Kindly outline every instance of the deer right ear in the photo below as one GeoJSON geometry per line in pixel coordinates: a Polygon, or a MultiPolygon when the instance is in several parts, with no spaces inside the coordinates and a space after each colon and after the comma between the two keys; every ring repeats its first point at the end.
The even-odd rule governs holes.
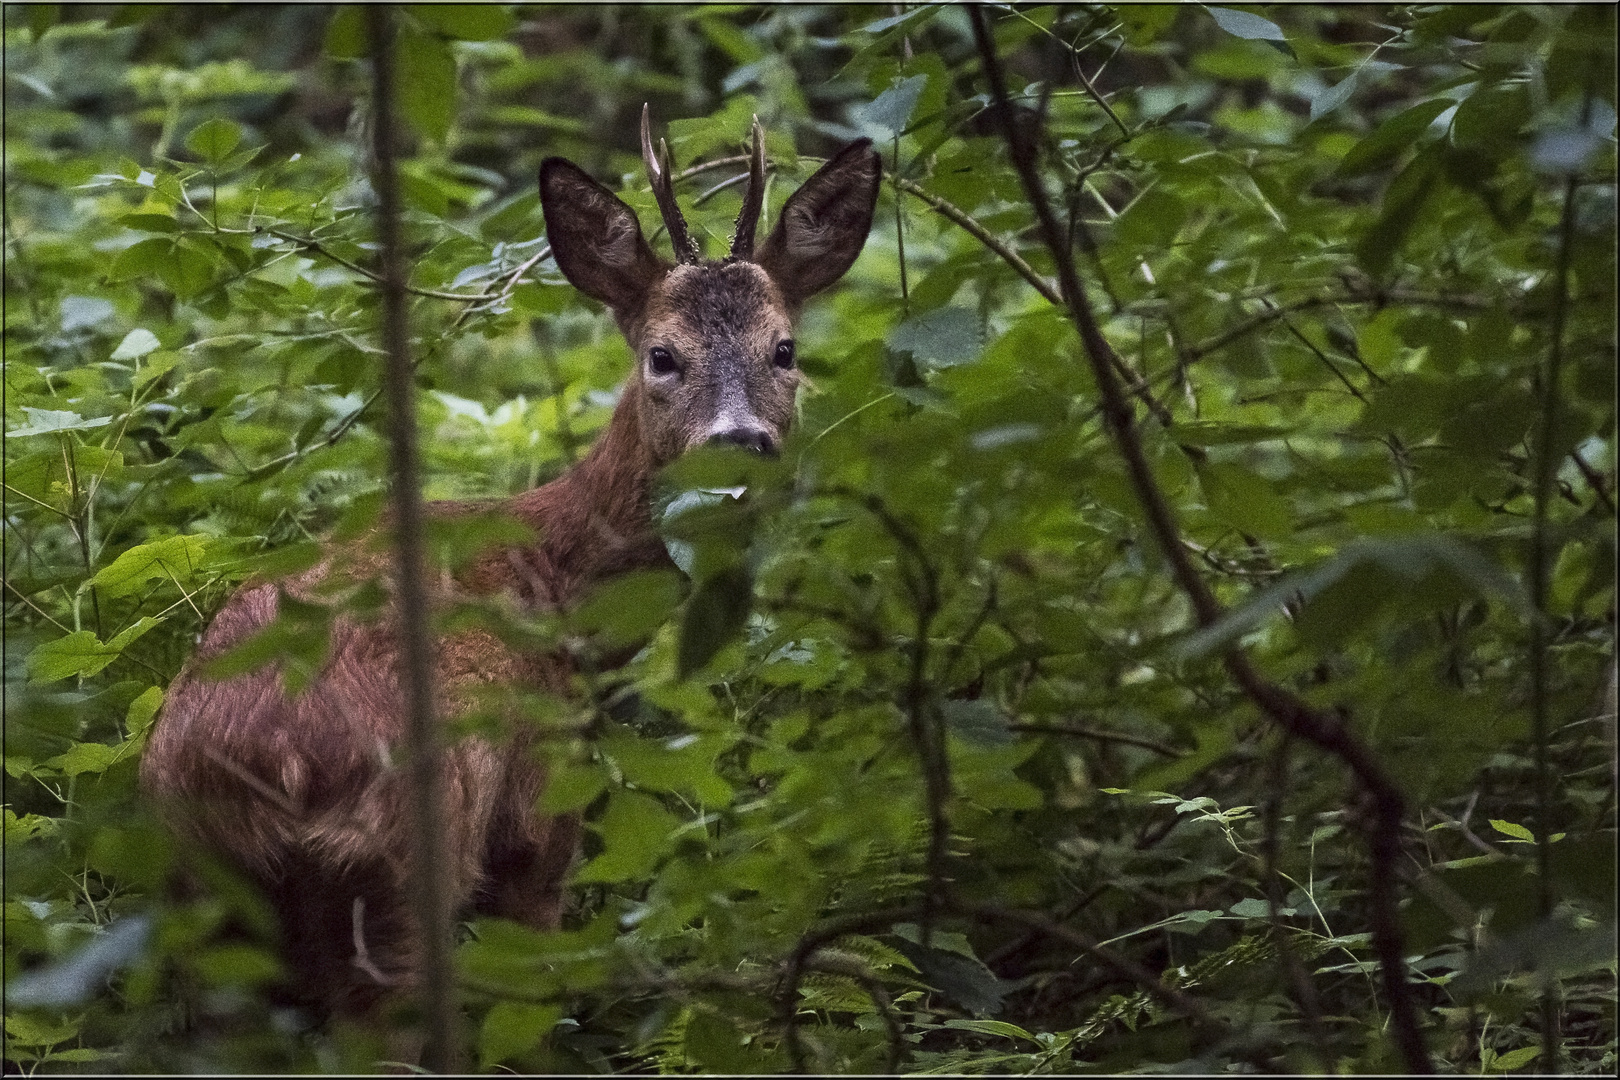
{"type": "Polygon", "coordinates": [[[849,269],[861,251],[870,229],[882,176],[880,160],[869,139],[860,139],[846,146],[810,177],[785,203],[775,228],[754,259],[769,274],[791,306],[797,308],[804,300],[834,283],[849,269]]]}
{"type": "Polygon", "coordinates": [[[635,212],[614,194],[566,159],[551,156],[542,162],[539,174],[539,189],[548,238],[556,264],[572,285],[621,314],[637,309],[662,268],[643,235],[635,212]]]}

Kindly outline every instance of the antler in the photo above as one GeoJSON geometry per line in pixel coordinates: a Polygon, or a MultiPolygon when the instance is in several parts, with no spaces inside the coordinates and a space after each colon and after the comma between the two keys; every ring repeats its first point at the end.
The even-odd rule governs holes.
{"type": "Polygon", "coordinates": [[[644,163],[650,184],[671,240],[677,263],[699,263],[701,255],[689,232],[674,195],[671,162],[667,145],[661,137],[659,144],[660,154],[655,159],[650,136],[650,106],[644,103],[641,125],[641,144],[644,163]]]}
{"type": "Polygon", "coordinates": [[[730,253],[733,258],[750,259],[753,254],[756,229],[763,203],[765,173],[764,131],[756,114],[752,121],[752,147],[748,187],[736,223],[730,253]]]}

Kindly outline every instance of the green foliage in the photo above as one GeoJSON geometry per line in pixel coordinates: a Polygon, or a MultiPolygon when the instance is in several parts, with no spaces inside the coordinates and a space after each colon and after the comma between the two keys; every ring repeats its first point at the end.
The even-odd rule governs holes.
{"type": "MultiPolygon", "coordinates": [[[[1445,1071],[1543,1068],[1538,999],[1554,988],[1564,1071],[1614,1070],[1614,10],[1608,7],[1050,6],[988,10],[1021,122],[1040,134],[1040,171],[1135,396],[1135,430],[1169,509],[1227,614],[1200,628],[1152,541],[1072,324],[1027,278],[1055,272],[996,126],[963,8],[406,6],[399,42],[414,348],[428,497],[500,499],[548,481],[579,458],[606,421],[630,360],[607,313],[569,288],[548,259],[534,176],[545,155],[573,158],[654,222],[635,130],[648,99],[682,168],[741,152],[753,114],[769,132],[768,218],[842,139],[873,135],[890,171],[871,240],[848,278],[804,313],[802,424],[776,463],[705,451],[671,467],[656,501],[675,564],[606,583],[575,611],[542,619],[494,603],[447,612],[445,628],[482,626],[518,647],[573,650],[580,675],[569,697],[514,691],[551,776],[542,809],[583,813],[588,835],[562,930],[474,919],[459,947],[470,1055],[486,1070],[731,1072],[822,1071],[970,1072],[1397,1071],[1370,928],[1367,820],[1342,760],[1271,729],[1219,661],[1237,643],[1266,675],[1346,720],[1407,797],[1398,888],[1408,977],[1429,1051],[1445,1071]],[[1543,556],[1533,555],[1539,439],[1556,391],[1543,556]],[[1107,947],[1135,976],[1016,916],[1038,916],[1107,947]],[[1539,690],[1529,660],[1537,624],[1550,644],[1539,690]],[[1208,1024],[1166,1003],[1166,987],[1200,1003],[1208,1024]],[[1546,806],[1536,798],[1540,757],[1556,779],[1546,806]],[[1544,855],[1553,904],[1536,903],[1544,855]]],[[[5,1060],[22,1071],[366,1071],[379,1057],[366,1032],[311,1030],[275,997],[274,929],[252,888],[157,827],[135,789],[135,765],[166,688],[231,590],[355,548],[378,519],[384,470],[362,9],[6,6],[5,1060]]],[[[296,692],[325,660],[331,609],[284,598],[280,620],[210,664],[217,676],[277,663],[296,692]]],[[[720,168],[679,187],[694,232],[716,251],[742,200],[720,168]]],[[[492,514],[432,532],[442,563],[521,538],[492,514]]],[[[376,613],[382,586],[361,579],[340,601],[359,618],[376,613]]]]}

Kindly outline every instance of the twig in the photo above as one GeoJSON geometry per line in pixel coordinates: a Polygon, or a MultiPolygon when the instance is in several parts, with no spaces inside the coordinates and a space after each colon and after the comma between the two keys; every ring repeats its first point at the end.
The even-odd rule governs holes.
{"type": "Polygon", "coordinates": [[[398,604],[410,757],[410,785],[414,846],[412,896],[416,906],[422,948],[421,999],[428,1031],[423,1063],[438,1072],[459,1072],[458,1015],[451,953],[452,913],[446,878],[437,727],[434,720],[433,657],[424,575],[424,516],[419,481],[413,369],[411,360],[403,244],[394,142],[395,76],[393,12],[385,5],[365,9],[373,72],[373,111],[374,189],[377,193],[382,295],[382,339],[387,354],[383,381],[388,397],[398,604]]]}
{"type": "Polygon", "coordinates": [[[1598,498],[1613,516],[1617,507],[1607,491],[1607,482],[1604,476],[1585,460],[1577,446],[1570,450],[1570,456],[1598,498]]]}
{"type": "MultiPolygon", "coordinates": [[[[384,284],[382,277],[376,273],[335,253],[313,238],[302,237],[273,228],[261,226],[256,231],[264,232],[286,241],[298,244],[380,285],[384,284]]],[[[498,299],[502,294],[498,292],[487,292],[475,294],[460,294],[420,288],[406,284],[403,288],[406,292],[424,297],[464,302],[481,302],[498,299]]]]}
{"type": "MultiPolygon", "coordinates": [[[[1349,732],[1338,717],[1319,712],[1293,694],[1264,679],[1236,645],[1224,655],[1226,669],[1240,688],[1274,723],[1343,759],[1374,806],[1367,834],[1373,862],[1370,887],[1373,944],[1377,952],[1391,1012],[1394,1040],[1410,1073],[1432,1072],[1406,975],[1395,883],[1404,802],[1399,790],[1367,748],[1349,732]]],[[[1182,547],[1174,515],[1159,486],[1135,431],[1130,406],[1107,359],[1109,351],[1035,169],[1034,149],[1019,133],[1011,117],[1000,64],[982,6],[972,4],[969,17],[1004,139],[1055,263],[1071,317],[1081,337],[1102,401],[1102,412],[1126,466],[1128,477],[1159,549],[1203,626],[1211,625],[1223,615],[1222,608],[1182,547]]]]}
{"type": "Polygon", "coordinates": [[[1161,755],[1174,758],[1183,756],[1183,752],[1166,744],[1150,739],[1125,733],[1095,728],[1086,725],[1066,723],[1026,722],[1014,722],[1007,725],[1008,730],[1017,732],[1060,735],[1140,747],[1161,755]]]}

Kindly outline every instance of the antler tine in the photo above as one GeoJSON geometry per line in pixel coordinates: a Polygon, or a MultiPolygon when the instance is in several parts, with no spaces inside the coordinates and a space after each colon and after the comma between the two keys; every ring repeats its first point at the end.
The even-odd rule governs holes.
{"type": "Polygon", "coordinates": [[[700,254],[690,235],[674,195],[672,172],[667,144],[660,138],[660,155],[655,158],[650,135],[650,104],[644,103],[641,125],[641,147],[644,164],[650,184],[672,243],[677,263],[698,263],[700,254]]]}
{"type": "Polygon", "coordinates": [[[734,236],[730,251],[733,258],[752,259],[756,230],[763,204],[765,172],[764,131],[756,114],[751,122],[752,146],[748,187],[735,226],[734,236]]]}

